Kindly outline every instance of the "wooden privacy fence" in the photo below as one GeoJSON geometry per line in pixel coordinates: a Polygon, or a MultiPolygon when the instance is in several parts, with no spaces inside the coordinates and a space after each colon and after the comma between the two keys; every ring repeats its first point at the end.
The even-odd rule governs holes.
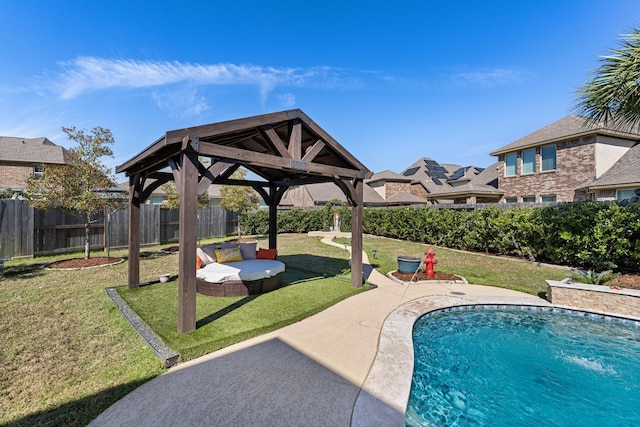
{"type": "MultiPolygon", "coordinates": [[[[35,256],[84,250],[85,237],[84,218],[80,215],[73,215],[61,209],[48,211],[43,211],[31,208],[25,201],[18,200],[2,199],[0,203],[0,258],[8,258],[24,256],[35,256]]],[[[108,208],[93,217],[90,229],[90,244],[92,249],[126,247],[128,243],[128,209],[114,211],[108,208]]],[[[157,205],[141,205],[141,244],[160,244],[177,241],[179,228],[178,211],[172,211],[157,205]]],[[[236,229],[237,214],[225,211],[216,206],[198,210],[198,238],[223,237],[234,233],[236,229]]]]}

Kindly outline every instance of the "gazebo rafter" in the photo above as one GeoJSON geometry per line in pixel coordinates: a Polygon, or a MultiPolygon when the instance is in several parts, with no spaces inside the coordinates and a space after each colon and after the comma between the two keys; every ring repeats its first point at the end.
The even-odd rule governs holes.
{"type": "Polygon", "coordinates": [[[197,230],[194,219],[197,214],[197,195],[204,192],[210,184],[245,185],[253,187],[269,207],[269,248],[277,248],[277,208],[287,188],[308,183],[333,182],[344,192],[352,208],[352,267],[351,282],[354,287],[362,287],[362,237],[363,181],[373,174],[327,133],[300,110],[289,110],[269,114],[169,131],[140,153],[116,168],[116,173],[125,173],[129,178],[129,270],[128,287],[139,287],[140,205],[146,201],[154,189],[173,179],[180,197],[178,331],[185,334],[196,329],[195,304],[196,300],[195,265],[197,230]],[[240,167],[244,167],[264,180],[233,181],[229,176],[240,167]],[[200,157],[208,157],[212,163],[206,168],[200,161],[200,157]]]}

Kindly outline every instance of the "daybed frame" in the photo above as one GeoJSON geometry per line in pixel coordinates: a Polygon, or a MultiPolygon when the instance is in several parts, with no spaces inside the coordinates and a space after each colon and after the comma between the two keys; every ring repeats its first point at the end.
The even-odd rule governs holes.
{"type": "Polygon", "coordinates": [[[281,287],[281,280],[282,272],[276,275],[271,277],[251,281],[233,280],[221,282],[208,282],[203,279],[196,278],[196,287],[198,292],[204,295],[222,297],[255,295],[272,291],[281,287]]]}

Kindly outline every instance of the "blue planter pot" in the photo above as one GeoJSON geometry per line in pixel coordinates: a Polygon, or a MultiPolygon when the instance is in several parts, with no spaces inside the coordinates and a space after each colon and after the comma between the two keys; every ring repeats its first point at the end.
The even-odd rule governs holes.
{"type": "Polygon", "coordinates": [[[397,256],[398,266],[398,271],[401,273],[415,273],[419,267],[421,262],[421,258],[409,256],[397,256]]]}

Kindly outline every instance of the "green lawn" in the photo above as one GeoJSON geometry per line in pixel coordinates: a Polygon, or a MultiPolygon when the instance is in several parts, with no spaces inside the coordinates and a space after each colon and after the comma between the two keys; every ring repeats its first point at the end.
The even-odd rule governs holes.
{"type": "MultiPolygon", "coordinates": [[[[511,289],[534,295],[540,295],[546,292],[546,285],[545,280],[561,280],[571,274],[569,269],[538,265],[527,261],[495,257],[432,246],[435,252],[438,263],[435,267],[436,270],[463,276],[470,283],[511,289]]],[[[385,274],[397,268],[396,256],[402,255],[413,256],[424,258],[424,253],[430,245],[376,237],[365,237],[363,245],[371,263],[380,271],[385,274]],[[376,251],[375,258],[373,252],[374,248],[376,251]]],[[[348,244],[348,239],[336,239],[336,241],[348,244]]]]}
{"type": "MultiPolygon", "coordinates": [[[[121,397],[164,371],[161,363],[119,312],[105,292],[106,287],[122,286],[127,283],[127,263],[101,268],[77,271],[52,271],[41,269],[42,264],[82,254],[42,258],[15,260],[5,263],[5,276],[0,279],[0,332],[2,340],[0,355],[0,424],[16,426],[47,425],[85,425],[121,397]]],[[[173,350],[180,353],[183,360],[194,357],[299,320],[367,288],[357,290],[350,287],[347,251],[329,246],[305,235],[280,235],[278,239],[279,257],[288,267],[283,280],[288,286],[268,294],[246,298],[216,298],[197,295],[198,330],[190,334],[177,334],[177,283],[155,284],[132,290],[120,287],[120,293],[173,350]]],[[[471,283],[499,286],[536,294],[544,290],[544,280],[565,278],[565,271],[518,261],[499,259],[435,248],[439,262],[435,269],[464,275],[471,283]]],[[[364,244],[370,259],[383,273],[397,268],[395,256],[399,254],[421,256],[426,249],[424,245],[379,238],[366,238],[364,244]]],[[[178,256],[159,253],[157,247],[142,248],[140,270],[141,282],[157,282],[159,274],[168,273],[174,276],[178,274],[178,256]]],[[[112,250],[112,256],[126,257],[126,250],[112,250]]]]}
{"type": "Polygon", "coordinates": [[[317,239],[283,236],[279,240],[279,259],[288,265],[282,279],[283,287],[270,293],[245,297],[211,297],[198,294],[196,305],[196,331],[189,334],[178,334],[177,329],[177,282],[147,286],[137,289],[119,288],[118,293],[142,319],[171,349],[180,354],[181,362],[274,330],[308,317],[350,296],[370,288],[366,286],[359,289],[351,288],[348,267],[348,252],[322,244],[317,239]]]}

